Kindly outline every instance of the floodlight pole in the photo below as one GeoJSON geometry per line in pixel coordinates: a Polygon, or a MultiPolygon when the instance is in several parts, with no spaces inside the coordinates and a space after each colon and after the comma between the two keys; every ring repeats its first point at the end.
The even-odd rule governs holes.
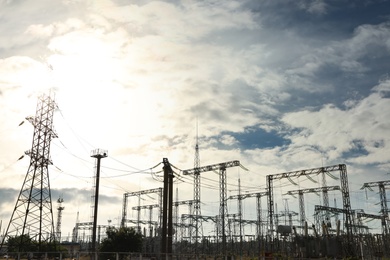
{"type": "Polygon", "coordinates": [[[96,158],[96,177],[94,208],[93,222],[92,237],[92,259],[93,259],[97,260],[96,241],[97,222],[98,208],[99,189],[100,169],[100,163],[101,159],[107,157],[107,151],[99,149],[96,149],[91,152],[91,157],[96,158]]]}

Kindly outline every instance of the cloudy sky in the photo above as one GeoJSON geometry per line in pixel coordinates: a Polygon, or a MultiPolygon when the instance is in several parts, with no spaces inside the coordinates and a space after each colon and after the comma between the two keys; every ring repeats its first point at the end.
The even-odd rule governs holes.
{"type": "MultiPolygon", "coordinates": [[[[58,109],[54,117],[54,125],[59,137],[52,142],[51,156],[54,164],[49,167],[53,206],[61,195],[64,200],[62,231],[64,236],[70,234],[79,213],[79,221],[91,221],[91,199],[95,160],[89,156],[92,149],[99,148],[108,150],[109,156],[103,160],[99,213],[99,224],[120,223],[123,193],[163,187],[158,177],[161,167],[152,168],[166,158],[176,167],[176,173],[193,167],[197,133],[199,142],[201,166],[239,159],[248,170],[228,168],[228,195],[237,195],[241,179],[241,193],[264,192],[267,175],[289,171],[339,164],[347,165],[352,208],[376,215],[380,211],[378,189],[368,191],[360,190],[363,183],[390,180],[390,77],[390,2],[386,0],[250,0],[230,1],[209,0],[135,1],[113,0],[86,1],[74,0],[51,1],[47,0],[33,1],[0,0],[0,204],[1,234],[7,225],[29,165],[29,157],[18,160],[31,146],[33,127],[27,122],[19,126],[26,116],[34,115],[38,96],[53,88],[58,109]]],[[[300,178],[292,183],[284,179],[275,183],[275,196],[279,211],[288,209],[299,213],[296,198],[284,195],[287,191],[320,186],[320,182],[300,178]]],[[[218,176],[214,171],[202,174],[202,215],[218,214],[218,176]]],[[[176,186],[179,201],[192,199],[192,178],[187,176],[178,179],[176,186]]],[[[320,197],[312,194],[305,199],[308,220],[311,224],[314,205],[321,204],[320,197]]],[[[244,219],[256,219],[254,201],[247,200],[244,207],[244,219]]],[[[341,194],[337,191],[329,193],[330,205],[342,206],[341,194]]],[[[143,205],[156,203],[154,194],[141,199],[143,205]]],[[[229,213],[237,213],[236,201],[229,203],[229,213]]],[[[339,185],[340,181],[330,178],[327,185],[339,185]]],[[[129,208],[128,218],[136,219],[136,214],[129,208]]],[[[373,221],[369,224],[377,228],[381,225],[373,221]]],[[[138,205],[136,198],[129,207],[138,205]]],[[[313,176],[313,180],[321,180],[321,176],[313,176]]],[[[184,206],[179,212],[188,213],[184,206]]],[[[264,197],[263,206],[266,212],[266,201],[264,197]]]]}

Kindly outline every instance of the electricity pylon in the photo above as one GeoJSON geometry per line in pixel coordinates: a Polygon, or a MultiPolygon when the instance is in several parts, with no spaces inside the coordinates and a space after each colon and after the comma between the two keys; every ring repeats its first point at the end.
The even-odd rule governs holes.
{"type": "Polygon", "coordinates": [[[2,242],[2,246],[6,239],[12,237],[18,237],[18,245],[19,251],[23,250],[23,246],[30,239],[36,241],[38,245],[39,252],[43,243],[55,242],[55,238],[53,214],[51,196],[48,167],[52,163],[50,157],[50,146],[52,138],[56,138],[57,136],[53,129],[53,115],[57,106],[51,93],[48,95],[43,95],[39,96],[35,117],[28,117],[26,118],[34,127],[33,141],[31,150],[25,152],[30,158],[30,164],[9,223],[2,242]]]}
{"type": "Polygon", "coordinates": [[[197,133],[195,149],[194,170],[194,193],[193,191],[194,199],[194,206],[193,210],[194,210],[193,214],[195,215],[195,219],[190,218],[192,219],[189,221],[193,222],[194,226],[193,231],[192,229],[193,234],[191,234],[194,242],[195,255],[197,256],[198,254],[198,249],[199,245],[198,244],[200,240],[203,236],[203,229],[201,219],[200,220],[201,214],[201,189],[200,191],[201,186],[200,171],[199,172],[200,164],[199,148],[198,141],[198,133],[197,133]]]}

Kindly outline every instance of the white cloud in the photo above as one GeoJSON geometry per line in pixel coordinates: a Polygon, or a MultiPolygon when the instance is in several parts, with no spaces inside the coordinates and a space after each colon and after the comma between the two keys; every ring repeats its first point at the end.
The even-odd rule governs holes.
{"type": "Polygon", "coordinates": [[[389,148],[389,138],[386,133],[390,128],[390,124],[388,124],[386,119],[389,115],[388,110],[388,98],[383,98],[378,90],[388,88],[389,82],[384,82],[374,88],[372,93],[367,97],[355,103],[351,103],[347,109],[342,110],[332,105],[326,105],[318,111],[304,111],[289,113],[284,116],[282,121],[292,128],[300,129],[296,134],[291,136],[292,144],[290,148],[295,149],[306,146],[310,146],[319,147],[320,151],[324,152],[332,161],[342,158],[344,153],[350,152],[357,148],[354,142],[359,142],[368,153],[368,155],[357,155],[351,158],[346,158],[347,161],[363,164],[366,163],[385,163],[387,160],[385,156],[388,152],[389,148]]]}
{"type": "Polygon", "coordinates": [[[223,135],[222,137],[221,135],[221,140],[220,140],[222,144],[230,146],[234,145],[238,143],[236,139],[233,136],[229,135],[223,135]]]}
{"type": "Polygon", "coordinates": [[[306,11],[310,13],[322,15],[327,13],[327,9],[328,5],[322,0],[306,1],[308,0],[302,0],[298,2],[298,6],[306,11]]]}
{"type": "Polygon", "coordinates": [[[252,18],[252,14],[248,11],[241,11],[239,8],[241,4],[237,1],[230,1],[225,3],[214,2],[214,3],[194,1],[184,1],[179,5],[175,5],[171,3],[159,1],[153,1],[141,6],[132,5],[122,6],[111,6],[108,8],[95,7],[95,11],[118,22],[120,24],[127,23],[130,29],[134,29],[135,35],[145,33],[164,36],[174,41],[187,41],[191,39],[198,39],[216,31],[231,29],[251,28],[258,27],[252,18]],[[191,27],[191,30],[186,29],[191,27]]]}
{"type": "MultiPolygon", "coordinates": [[[[190,168],[193,163],[196,117],[200,123],[201,165],[238,159],[251,171],[241,179],[251,189],[264,187],[266,174],[319,166],[322,163],[346,161],[362,167],[366,163],[379,163],[383,170],[389,164],[385,156],[388,152],[388,100],[389,82],[385,81],[375,87],[369,95],[359,99],[342,100],[347,108],[340,110],[326,94],[331,91],[338,91],[332,78],[325,82],[316,82],[325,64],[335,66],[348,75],[367,73],[371,67],[362,58],[372,53],[378,55],[370,46],[389,47],[388,24],[361,25],[351,37],[345,36],[344,41],[319,40],[302,37],[288,27],[283,30],[264,27],[257,19],[262,15],[261,11],[245,10],[241,1],[181,1],[180,3],[153,1],[120,5],[110,1],[63,1],[63,6],[48,0],[40,4],[22,3],[0,9],[5,20],[11,21],[0,28],[0,83],[0,107],[4,113],[0,117],[0,146],[10,148],[0,153],[0,169],[4,175],[1,185],[21,184],[28,162],[27,158],[13,164],[23,150],[31,145],[32,128],[26,125],[16,127],[25,116],[34,113],[36,93],[53,86],[57,91],[56,99],[62,113],[56,113],[54,124],[60,139],[53,140],[52,155],[55,166],[63,171],[52,168],[52,188],[90,190],[94,161],[89,156],[90,150],[97,148],[109,149],[109,157],[103,161],[105,178],[102,193],[121,198],[124,190],[139,190],[162,185],[152,179],[150,173],[129,175],[122,178],[108,178],[118,173],[115,169],[147,168],[153,166],[165,156],[178,167],[190,168]],[[245,134],[245,129],[257,126],[267,131],[275,130],[292,143],[267,149],[236,148],[240,145],[233,135],[219,135],[225,131],[245,134]],[[306,107],[313,93],[322,93],[319,109],[306,107]],[[343,158],[344,153],[356,150],[362,146],[369,154],[343,158]],[[20,24],[15,17],[24,17],[20,24]],[[42,7],[51,12],[42,13],[42,7]],[[226,149],[217,149],[222,143],[226,149]],[[16,171],[19,179],[15,182],[16,171]],[[33,12],[26,12],[31,7],[33,12]]],[[[310,13],[323,14],[330,10],[323,1],[301,2],[301,7],[310,13]]],[[[111,207],[105,204],[103,217],[117,217],[122,207],[118,204],[111,207]]],[[[69,209],[65,221],[68,232],[74,223],[76,209],[69,209]]],[[[70,202],[81,208],[89,207],[80,197],[70,202]]],[[[180,196],[191,198],[192,187],[188,186],[180,196]]],[[[206,191],[208,197],[217,200],[216,188],[206,191]]],[[[229,172],[229,181],[236,182],[237,171],[229,172]]]]}
{"type": "Polygon", "coordinates": [[[43,64],[29,57],[23,56],[14,56],[4,59],[0,59],[0,86],[2,90],[18,87],[26,89],[29,94],[36,92],[38,93],[45,90],[50,89],[49,68],[43,64]]]}

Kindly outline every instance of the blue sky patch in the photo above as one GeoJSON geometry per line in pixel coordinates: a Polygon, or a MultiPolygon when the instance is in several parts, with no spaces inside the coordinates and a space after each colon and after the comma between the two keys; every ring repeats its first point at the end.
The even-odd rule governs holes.
{"type": "Polygon", "coordinates": [[[348,151],[343,153],[343,157],[346,158],[353,158],[361,156],[368,155],[369,153],[366,149],[363,142],[360,140],[357,140],[353,141],[353,148],[348,151]]]}
{"type": "Polygon", "coordinates": [[[245,149],[254,149],[258,148],[262,149],[267,148],[272,148],[287,145],[291,142],[276,133],[278,132],[274,131],[268,132],[263,129],[259,128],[257,129],[253,129],[247,130],[243,133],[239,133],[225,132],[222,134],[227,134],[232,136],[239,142],[239,146],[245,149]]]}

